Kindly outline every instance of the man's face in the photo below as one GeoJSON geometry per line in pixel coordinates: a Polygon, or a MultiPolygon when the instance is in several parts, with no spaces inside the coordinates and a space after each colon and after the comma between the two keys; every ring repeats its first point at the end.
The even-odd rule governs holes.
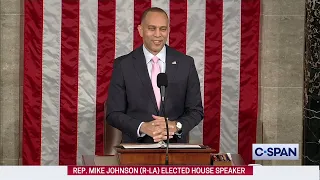
{"type": "Polygon", "coordinates": [[[143,38],[143,42],[146,47],[151,53],[155,55],[160,52],[163,47],[166,43],[169,32],[168,21],[167,17],[164,13],[158,12],[149,12],[146,16],[141,25],[138,26],[138,30],[141,37],[143,38]]]}

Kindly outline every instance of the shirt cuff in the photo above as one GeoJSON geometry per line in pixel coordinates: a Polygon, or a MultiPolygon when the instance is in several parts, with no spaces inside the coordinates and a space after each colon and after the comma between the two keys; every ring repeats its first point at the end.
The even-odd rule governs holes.
{"type": "Polygon", "coordinates": [[[141,125],[145,122],[141,122],[137,130],[137,136],[139,137],[143,137],[147,134],[141,133],[140,132],[141,125]]]}

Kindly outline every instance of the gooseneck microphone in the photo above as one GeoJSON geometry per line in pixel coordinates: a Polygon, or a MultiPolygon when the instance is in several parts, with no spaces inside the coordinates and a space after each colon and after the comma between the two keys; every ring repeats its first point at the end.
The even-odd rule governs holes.
{"type": "Polygon", "coordinates": [[[161,99],[162,108],[163,112],[163,115],[165,119],[167,133],[166,150],[165,165],[168,165],[169,163],[169,157],[168,153],[169,145],[169,135],[168,120],[165,113],[165,92],[167,85],[168,87],[168,82],[167,75],[164,73],[159,73],[157,77],[157,85],[160,89],[161,99]]]}

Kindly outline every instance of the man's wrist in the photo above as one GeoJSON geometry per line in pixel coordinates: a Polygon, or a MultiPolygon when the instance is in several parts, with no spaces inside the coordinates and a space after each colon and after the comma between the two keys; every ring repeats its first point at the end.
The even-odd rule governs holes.
{"type": "Polygon", "coordinates": [[[181,134],[182,130],[182,123],[178,122],[180,121],[175,121],[175,130],[176,128],[175,134],[181,134]]]}
{"type": "Polygon", "coordinates": [[[182,124],[178,121],[176,121],[175,126],[176,124],[175,130],[176,128],[176,132],[174,133],[176,137],[178,137],[180,140],[182,137],[182,124]]]}
{"type": "Polygon", "coordinates": [[[144,122],[141,122],[138,128],[137,133],[138,137],[142,137],[146,134],[144,133],[143,133],[142,129],[144,122]]]}

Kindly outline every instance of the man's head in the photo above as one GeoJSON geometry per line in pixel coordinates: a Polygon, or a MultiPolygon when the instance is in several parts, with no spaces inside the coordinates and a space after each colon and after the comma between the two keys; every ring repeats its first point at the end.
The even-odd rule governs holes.
{"type": "Polygon", "coordinates": [[[156,7],[154,7],[147,9],[143,14],[141,19],[141,23],[138,27],[139,35],[143,38],[143,42],[145,46],[151,53],[155,55],[161,51],[167,40],[169,32],[169,22],[168,17],[165,11],[161,9],[156,7]]]}

